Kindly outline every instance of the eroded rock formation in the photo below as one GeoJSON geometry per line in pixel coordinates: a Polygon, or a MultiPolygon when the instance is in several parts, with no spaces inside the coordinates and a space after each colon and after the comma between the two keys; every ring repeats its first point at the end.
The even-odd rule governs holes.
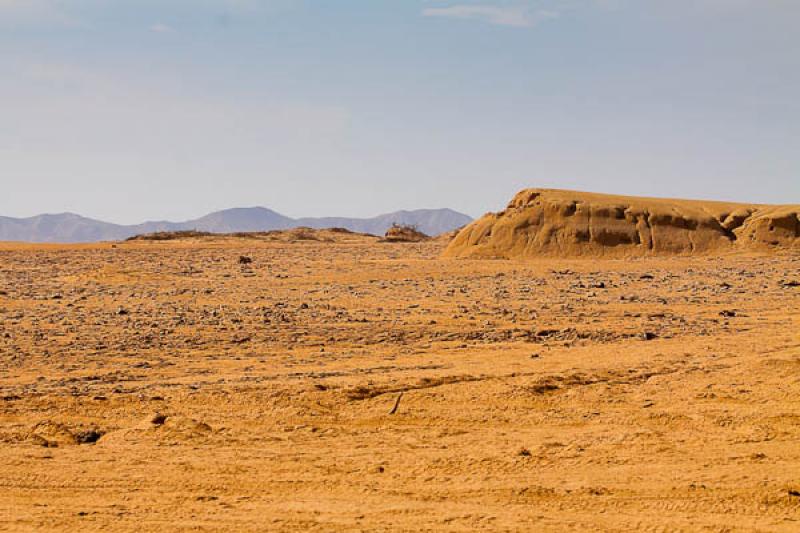
{"type": "Polygon", "coordinates": [[[800,250],[800,205],[777,206],[704,201],[645,198],[545,189],[526,189],[517,194],[504,211],[485,215],[464,228],[451,243],[443,254],[447,257],[523,258],[542,256],[620,256],[717,253],[782,249],[800,250]]]}

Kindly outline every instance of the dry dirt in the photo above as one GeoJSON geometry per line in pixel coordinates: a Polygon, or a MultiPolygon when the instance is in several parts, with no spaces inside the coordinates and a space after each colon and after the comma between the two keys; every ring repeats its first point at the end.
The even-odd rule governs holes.
{"type": "Polygon", "coordinates": [[[800,257],[793,255],[584,260],[488,261],[439,259],[444,243],[391,244],[353,237],[342,241],[223,239],[64,246],[0,245],[0,526],[1,530],[208,531],[588,531],[800,531],[800,257]]]}

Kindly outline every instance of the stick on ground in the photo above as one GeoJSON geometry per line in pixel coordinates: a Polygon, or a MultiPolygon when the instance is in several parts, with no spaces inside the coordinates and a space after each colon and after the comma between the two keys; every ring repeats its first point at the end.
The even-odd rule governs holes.
{"type": "Polygon", "coordinates": [[[404,392],[401,391],[396,399],[395,403],[393,407],[389,413],[389,415],[391,415],[395,414],[399,406],[401,399],[403,396],[404,392]]]}

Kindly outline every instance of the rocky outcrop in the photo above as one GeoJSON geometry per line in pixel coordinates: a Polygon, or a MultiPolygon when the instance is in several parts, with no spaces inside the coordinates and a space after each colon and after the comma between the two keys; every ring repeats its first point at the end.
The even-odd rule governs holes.
{"type": "Polygon", "coordinates": [[[430,237],[419,230],[414,226],[408,225],[394,224],[386,231],[384,240],[387,242],[422,242],[430,239],[430,237]]]}
{"type": "Polygon", "coordinates": [[[762,251],[780,249],[800,250],[800,205],[775,206],[704,201],[645,198],[545,189],[526,189],[517,194],[504,211],[488,214],[465,227],[443,252],[446,257],[505,258],[605,256],[616,257],[659,255],[725,253],[735,251],[762,251]]]}

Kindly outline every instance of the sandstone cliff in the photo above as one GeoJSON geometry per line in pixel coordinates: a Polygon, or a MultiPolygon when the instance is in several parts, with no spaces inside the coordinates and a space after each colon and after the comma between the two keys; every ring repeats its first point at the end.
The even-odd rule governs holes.
{"type": "Polygon", "coordinates": [[[632,197],[547,189],[526,189],[517,194],[504,211],[488,214],[468,225],[457,235],[444,252],[445,257],[528,258],[543,256],[559,256],[563,257],[596,256],[620,257],[654,255],[723,253],[737,251],[800,250],[800,205],[777,206],[720,202],[632,197]]]}

